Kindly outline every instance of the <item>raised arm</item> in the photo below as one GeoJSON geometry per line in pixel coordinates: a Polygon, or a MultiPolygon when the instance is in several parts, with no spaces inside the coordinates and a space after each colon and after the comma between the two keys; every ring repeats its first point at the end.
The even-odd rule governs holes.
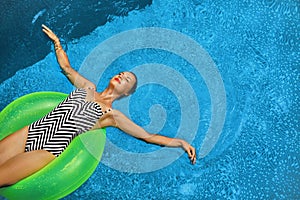
{"type": "Polygon", "coordinates": [[[96,86],[92,82],[85,78],[72,68],[70,64],[69,60],[66,53],[61,46],[59,38],[57,37],[55,33],[53,33],[51,29],[44,25],[42,25],[43,31],[53,42],[55,47],[55,51],[57,60],[61,68],[66,76],[73,85],[78,88],[85,88],[90,87],[95,89],[96,91],[96,86]]]}
{"type": "Polygon", "coordinates": [[[113,113],[114,120],[116,124],[114,125],[118,128],[125,132],[134,137],[142,140],[148,143],[149,143],[170,147],[180,147],[184,149],[187,153],[190,159],[192,164],[195,164],[196,160],[196,155],[195,148],[193,147],[188,143],[184,140],[175,138],[171,138],[167,137],[157,134],[151,134],[147,132],[141,127],[136,124],[129,119],[122,113],[120,111],[114,110],[113,113]]]}

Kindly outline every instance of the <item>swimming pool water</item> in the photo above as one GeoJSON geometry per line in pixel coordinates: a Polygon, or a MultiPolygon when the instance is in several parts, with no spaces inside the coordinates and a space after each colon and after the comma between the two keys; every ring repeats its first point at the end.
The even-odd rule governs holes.
{"type": "MultiPolygon", "coordinates": [[[[117,18],[93,31],[89,35],[69,42],[67,52],[74,68],[80,70],[85,59],[97,45],[121,32],[138,28],[153,27],[167,28],[185,34],[201,45],[209,54],[215,63],[223,81],[226,93],[226,118],[219,140],[210,153],[197,161],[196,165],[191,165],[185,153],[170,164],[158,170],[145,173],[125,172],[107,166],[107,162],[119,162],[132,166],[139,164],[113,154],[106,148],[101,162],[92,176],[77,190],[63,199],[299,199],[300,177],[299,121],[300,117],[299,102],[300,87],[299,80],[299,33],[300,5],[298,1],[288,0],[283,1],[271,0],[260,1],[248,0],[239,1],[203,0],[184,1],[180,0],[166,1],[156,0],[142,11],[131,11],[127,17],[117,18]]],[[[124,70],[137,69],[148,63],[159,63],[171,68],[183,76],[195,93],[200,114],[197,131],[191,145],[196,147],[198,156],[212,117],[210,93],[205,81],[192,64],[176,54],[159,49],[139,49],[121,56],[106,68],[98,86],[99,90],[104,88],[112,75],[124,70]]],[[[139,124],[167,136],[174,137],[177,133],[183,116],[180,101],[183,97],[164,85],[157,84],[156,79],[158,75],[146,70],[139,79],[150,77],[154,82],[142,85],[130,99],[129,113],[131,118],[139,124]]],[[[31,92],[46,90],[60,91],[68,93],[73,89],[57,66],[54,54],[50,53],[46,58],[23,70],[1,84],[0,89],[2,96],[2,108],[15,98],[31,92]]],[[[140,154],[157,152],[161,147],[147,144],[132,138],[115,129],[107,128],[107,137],[119,149],[140,154]]],[[[162,67],[160,72],[169,78],[174,74],[167,74],[167,68],[162,67]]],[[[170,149],[173,154],[179,155],[183,153],[180,149],[170,149]]],[[[144,162],[145,168],[155,167],[151,161],[144,162]]],[[[180,85],[177,90],[182,91],[180,85]]]]}

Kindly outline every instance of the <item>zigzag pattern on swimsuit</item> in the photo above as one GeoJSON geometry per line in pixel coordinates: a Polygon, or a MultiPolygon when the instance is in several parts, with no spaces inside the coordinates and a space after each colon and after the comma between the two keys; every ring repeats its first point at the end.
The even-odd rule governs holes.
{"type": "Polygon", "coordinates": [[[100,105],[95,102],[89,102],[85,100],[87,93],[85,89],[75,89],[68,97],[49,113],[44,117],[37,121],[33,123],[29,126],[27,142],[26,143],[25,151],[30,151],[43,149],[48,151],[57,157],[63,152],[74,138],[78,135],[90,130],[96,123],[99,118],[103,115],[100,105]]]}

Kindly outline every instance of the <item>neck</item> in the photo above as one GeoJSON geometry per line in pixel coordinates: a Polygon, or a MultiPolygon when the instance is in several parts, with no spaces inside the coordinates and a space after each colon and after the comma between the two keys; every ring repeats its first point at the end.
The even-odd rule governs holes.
{"type": "Polygon", "coordinates": [[[98,92],[97,100],[103,103],[109,107],[112,107],[112,104],[115,100],[120,98],[120,95],[116,94],[115,93],[113,88],[111,88],[107,87],[106,89],[99,93],[98,92]]]}

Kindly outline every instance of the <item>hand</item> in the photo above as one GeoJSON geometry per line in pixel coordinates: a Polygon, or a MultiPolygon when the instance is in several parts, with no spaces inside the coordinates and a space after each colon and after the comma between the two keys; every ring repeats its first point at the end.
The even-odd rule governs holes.
{"type": "Polygon", "coordinates": [[[189,157],[192,164],[195,164],[196,162],[196,155],[195,148],[193,147],[185,141],[183,141],[182,147],[187,153],[189,157]]]}
{"type": "Polygon", "coordinates": [[[53,31],[45,25],[43,23],[42,27],[43,29],[42,30],[54,43],[59,42],[59,38],[57,37],[55,33],[51,32],[53,31]]]}

